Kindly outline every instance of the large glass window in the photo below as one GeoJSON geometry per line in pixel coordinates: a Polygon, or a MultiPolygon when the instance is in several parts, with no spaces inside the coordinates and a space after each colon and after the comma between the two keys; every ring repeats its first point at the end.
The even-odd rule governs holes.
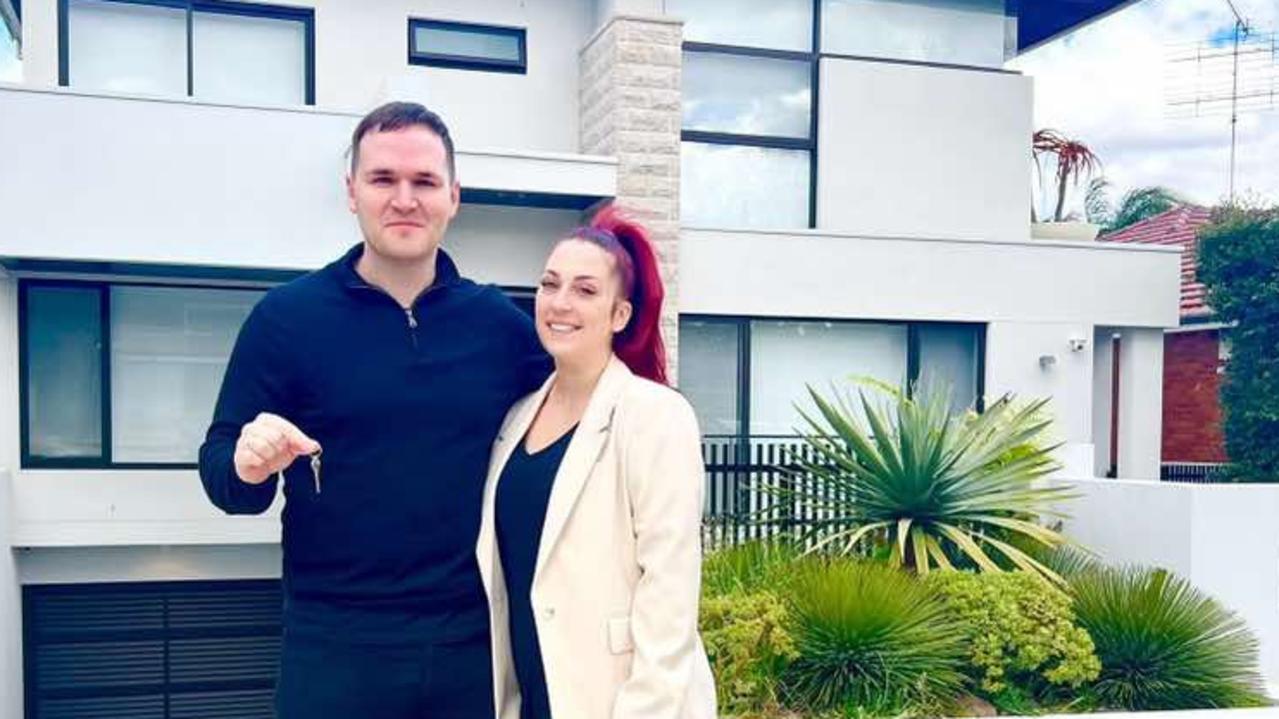
{"type": "Polygon", "coordinates": [[[737,323],[712,320],[686,319],[680,323],[679,360],[680,387],[696,411],[703,435],[736,435],[739,431],[738,355],[740,331],[737,323]]]}
{"type": "Polygon", "coordinates": [[[684,37],[687,41],[807,52],[812,48],[813,0],[666,0],[665,7],[668,14],[684,19],[684,37]]]}
{"type": "Polygon", "coordinates": [[[809,201],[808,186],[811,156],[808,151],[725,144],[708,144],[683,142],[681,153],[681,218],[684,226],[718,228],[755,228],[774,229],[807,227],[809,218],[809,201]]]}
{"type": "Polygon", "coordinates": [[[940,390],[948,391],[954,408],[958,411],[976,407],[979,382],[978,373],[980,350],[980,334],[970,326],[960,325],[921,325],[918,329],[918,347],[921,369],[919,380],[940,390]]]}
{"type": "Polygon", "coordinates": [[[102,369],[100,352],[103,337],[99,291],[94,288],[54,286],[30,287],[25,296],[25,409],[30,455],[51,458],[98,456],[102,453],[102,369]]]}
{"type": "Polygon", "coordinates": [[[867,377],[897,386],[903,386],[907,377],[907,326],[902,324],[827,322],[757,321],[752,322],[750,428],[751,435],[791,435],[806,427],[796,407],[813,409],[805,388],[809,386],[828,396],[832,385],[844,390],[852,378],[867,377]]]}
{"type": "Polygon", "coordinates": [[[111,289],[111,333],[112,459],[117,462],[191,462],[203,438],[236,335],[260,293],[252,291],[119,286],[111,289]]]}
{"type": "Polygon", "coordinates": [[[1016,21],[1006,15],[1005,0],[822,0],[822,27],[821,50],[825,53],[1000,68],[1010,52],[1015,50],[1016,21]]]}
{"type": "Polygon", "coordinates": [[[10,16],[5,11],[0,3],[0,82],[22,82],[21,41],[21,23],[17,15],[10,16]]]}
{"type": "Polygon", "coordinates": [[[62,84],[81,89],[166,96],[188,96],[220,102],[296,105],[313,102],[312,62],[313,11],[307,9],[206,1],[158,0],[143,3],[124,0],[67,0],[61,17],[67,40],[61,64],[62,84]]]}
{"type": "Polygon", "coordinates": [[[683,98],[683,129],[689,130],[730,133],[749,135],[805,138],[809,136],[811,112],[811,66],[808,62],[705,52],[685,52],[682,78],[683,98]]]}
{"type": "Polygon", "coordinates": [[[980,405],[983,325],[965,324],[762,319],[715,317],[682,317],[680,324],[680,389],[692,402],[707,435],[730,434],[735,430],[739,436],[789,436],[805,426],[795,406],[811,408],[806,385],[828,394],[832,385],[856,392],[852,379],[871,379],[907,389],[926,382],[950,388],[956,411],[980,405]],[[749,349],[743,358],[741,346],[749,349]]]}
{"type": "Polygon", "coordinates": [[[813,101],[816,61],[812,38],[813,1],[668,0],[667,12],[687,18],[683,59],[682,101],[681,218],[684,225],[728,229],[791,229],[812,227],[815,218],[812,203],[812,166],[816,143],[813,118],[813,101]]]}
{"type": "Polygon", "coordinates": [[[37,466],[191,465],[195,461],[239,327],[262,292],[253,290],[122,285],[22,283],[25,328],[23,365],[26,408],[24,463],[37,466]]]}

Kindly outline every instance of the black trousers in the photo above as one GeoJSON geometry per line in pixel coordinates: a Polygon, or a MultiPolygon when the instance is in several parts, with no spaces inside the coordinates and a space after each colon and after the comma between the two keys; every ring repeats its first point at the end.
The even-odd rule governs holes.
{"type": "Polygon", "coordinates": [[[491,650],[487,636],[455,643],[392,647],[353,645],[325,639],[304,638],[285,634],[276,691],[276,708],[278,719],[490,719],[495,715],[493,704],[491,650]]]}

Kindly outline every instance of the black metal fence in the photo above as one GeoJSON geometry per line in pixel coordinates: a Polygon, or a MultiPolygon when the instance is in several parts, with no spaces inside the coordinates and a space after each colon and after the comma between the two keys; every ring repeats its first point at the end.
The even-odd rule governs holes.
{"type": "Polygon", "coordinates": [[[822,466],[816,451],[801,438],[793,436],[708,436],[703,439],[702,447],[707,479],[703,520],[703,544],[707,550],[758,539],[783,537],[810,542],[814,539],[803,535],[812,520],[832,517],[832,510],[819,505],[835,498],[835,490],[806,471],[805,467],[822,466]]]}
{"type": "Polygon", "coordinates": [[[1226,465],[1219,463],[1197,463],[1184,462],[1180,463],[1162,463],[1160,477],[1162,481],[1194,483],[1218,483],[1227,481],[1224,471],[1226,465]]]}

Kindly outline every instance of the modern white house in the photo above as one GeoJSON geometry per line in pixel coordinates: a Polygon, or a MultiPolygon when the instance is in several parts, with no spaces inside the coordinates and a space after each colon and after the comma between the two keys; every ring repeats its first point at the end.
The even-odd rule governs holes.
{"type": "Polygon", "coordinates": [[[1177,326],[1179,255],[1175,248],[1031,239],[1032,79],[1002,68],[1006,59],[1125,5],[1121,0],[663,0],[0,0],[0,604],[0,717],[268,717],[279,616],[278,505],[262,517],[224,517],[205,499],[193,464],[241,318],[266,288],[327,263],[360,238],[343,196],[344,148],[360,115],[388,98],[421,101],[444,115],[456,140],[464,206],[445,243],[465,273],[526,301],[551,242],[610,197],[648,221],[659,244],[670,287],[667,331],[680,388],[694,402],[706,435],[747,443],[793,433],[804,386],[862,374],[899,384],[924,376],[945,379],[962,405],[1007,392],[1051,398],[1068,474],[1088,477],[1116,451],[1122,478],[1159,477],[1163,329],[1177,326]],[[1121,336],[1123,377],[1111,377],[1113,336],[1121,336]]]}

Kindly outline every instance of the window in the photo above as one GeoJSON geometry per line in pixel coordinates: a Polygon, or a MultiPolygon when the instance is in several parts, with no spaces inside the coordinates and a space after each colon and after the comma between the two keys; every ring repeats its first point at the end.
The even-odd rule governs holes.
{"type": "Polygon", "coordinates": [[[686,18],[682,89],[681,215],[684,225],[721,228],[794,229],[814,226],[813,191],[815,140],[814,103],[817,63],[813,45],[813,0],[734,3],[724,0],[679,0],[668,3],[668,12],[686,18]]]}
{"type": "Polygon", "coordinates": [[[808,404],[806,384],[826,393],[832,383],[847,388],[846,380],[855,377],[869,378],[900,387],[909,383],[926,383],[948,388],[956,411],[981,404],[985,326],[968,324],[775,319],[687,316],[680,319],[680,389],[694,406],[705,435],[748,438],[790,436],[805,426],[795,407],[808,404]]]}
{"type": "Polygon", "coordinates": [[[810,51],[813,44],[813,0],[666,0],[666,13],[684,19],[684,39],[694,42],[804,52],[810,51]]]}
{"type": "Polygon", "coordinates": [[[15,2],[13,8],[14,12],[11,16],[6,8],[5,3],[0,2],[0,82],[21,82],[22,78],[20,2],[15,2]]]}
{"type": "Polygon", "coordinates": [[[737,323],[706,319],[681,319],[680,329],[679,356],[680,387],[695,409],[702,434],[711,436],[736,435],[739,431],[739,344],[742,334],[737,323]]]}
{"type": "Polygon", "coordinates": [[[289,105],[314,104],[313,10],[205,0],[61,0],[61,36],[60,83],[81,89],[166,96],[188,96],[216,102],[289,105]]]}
{"type": "Polygon", "coordinates": [[[826,53],[914,61],[999,68],[1016,48],[1016,19],[1006,15],[1005,0],[822,0],[822,51],[826,53]]]}
{"type": "Polygon", "coordinates": [[[503,27],[418,19],[409,19],[409,64],[524,74],[527,69],[526,31],[522,28],[503,27]]]}
{"type": "Polygon", "coordinates": [[[22,322],[23,466],[110,467],[141,466],[192,467],[213,410],[227,360],[242,322],[263,292],[256,290],[24,281],[20,288],[22,322]]]}

